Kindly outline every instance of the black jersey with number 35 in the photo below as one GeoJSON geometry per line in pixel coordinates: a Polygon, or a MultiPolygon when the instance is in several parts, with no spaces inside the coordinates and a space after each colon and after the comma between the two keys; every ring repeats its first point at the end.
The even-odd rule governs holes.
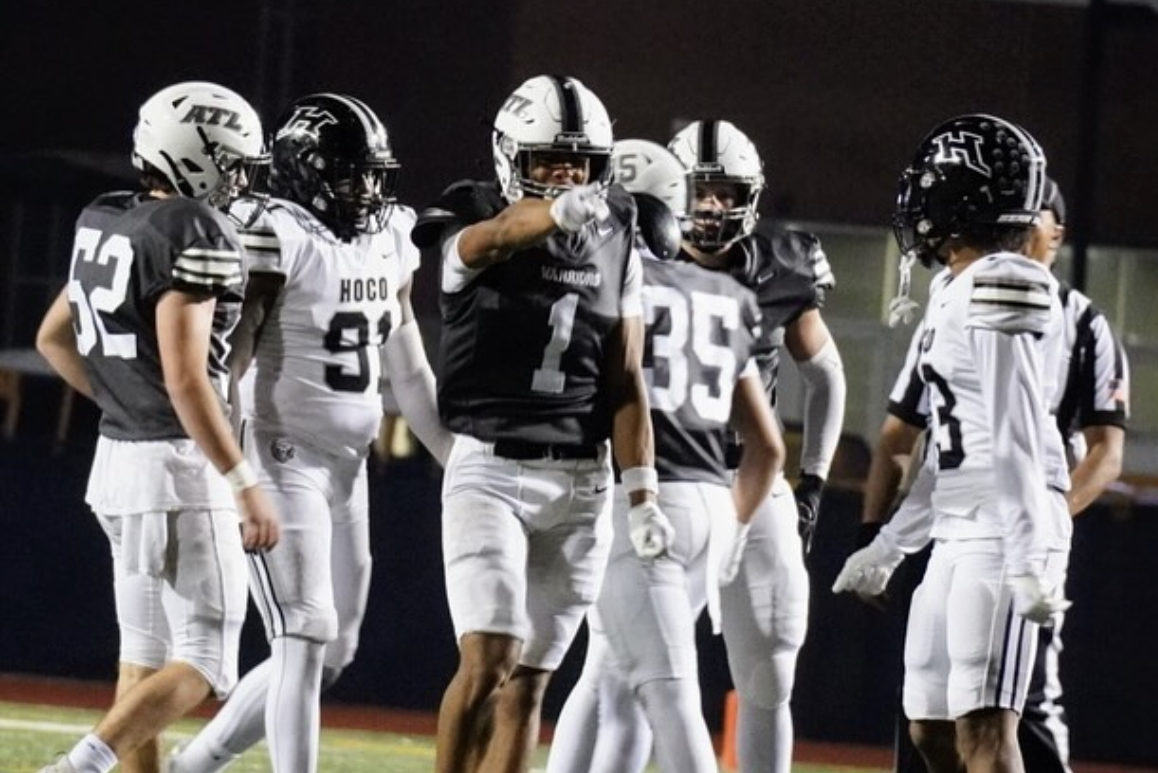
{"type": "MultiPolygon", "coordinates": [[[[576,235],[555,231],[540,245],[518,251],[507,261],[487,267],[456,293],[441,292],[442,331],[439,354],[438,395],[440,413],[447,428],[488,441],[510,439],[559,444],[593,444],[609,438],[612,418],[604,376],[609,339],[621,319],[621,304],[633,250],[635,207],[632,197],[616,185],[608,191],[609,218],[586,224],[576,235]]],[[[506,204],[493,185],[465,181],[452,186],[420,216],[412,236],[419,247],[429,247],[465,226],[496,216],[506,204]]]]}
{"type": "Polygon", "coordinates": [[[156,326],[156,305],[168,290],[217,299],[209,355],[209,375],[224,403],[228,349],[227,338],[239,316],[243,278],[240,249],[235,228],[221,213],[198,201],[181,197],[158,199],[122,192],[103,195],[84,209],[77,222],[67,291],[78,345],[101,412],[100,433],[108,438],[134,441],[170,439],[188,437],[174,411],[164,384],[156,326]]]}
{"type": "Polygon", "coordinates": [[[655,465],[661,481],[697,481],[729,485],[725,453],[730,436],[728,426],[735,386],[755,354],[762,329],[755,294],[724,272],[710,271],[685,262],[645,259],[643,296],[646,331],[644,365],[655,437],[655,465]]]}
{"type": "Polygon", "coordinates": [[[828,291],[835,287],[835,279],[830,265],[817,237],[809,233],[791,230],[776,230],[769,233],[757,232],[741,240],[728,251],[727,271],[742,284],[755,292],[762,316],[763,341],[757,356],[762,379],[771,403],[775,407],[780,348],[784,339],[784,328],[809,309],[823,307],[828,291]]]}

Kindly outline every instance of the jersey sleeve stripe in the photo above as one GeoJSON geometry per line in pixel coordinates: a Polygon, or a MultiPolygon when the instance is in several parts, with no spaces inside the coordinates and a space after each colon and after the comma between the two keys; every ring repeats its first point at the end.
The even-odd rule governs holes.
{"type": "Polygon", "coordinates": [[[1049,309],[1051,301],[1049,286],[1043,283],[1010,281],[1012,280],[992,280],[979,278],[975,281],[970,303],[1030,309],[1049,309]]]}
{"type": "Polygon", "coordinates": [[[248,250],[261,251],[277,251],[279,242],[275,234],[271,231],[261,231],[259,232],[244,232],[240,234],[240,241],[244,248],[248,250]]]}
{"type": "Polygon", "coordinates": [[[194,285],[215,286],[228,286],[240,283],[242,279],[240,254],[235,251],[192,248],[181,253],[175,261],[172,269],[174,279],[194,285]]]}

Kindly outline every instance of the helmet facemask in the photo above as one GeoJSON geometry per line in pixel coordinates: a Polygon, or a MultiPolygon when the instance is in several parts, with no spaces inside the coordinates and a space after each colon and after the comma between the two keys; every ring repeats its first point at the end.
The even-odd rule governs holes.
{"type": "Polygon", "coordinates": [[[504,152],[514,150],[504,163],[513,171],[504,186],[504,192],[513,200],[526,196],[545,199],[554,199],[576,184],[597,183],[605,184],[609,181],[610,159],[610,149],[594,148],[584,141],[575,141],[560,139],[548,145],[521,146],[507,138],[499,137],[495,145],[504,147],[504,152]],[[570,181],[564,183],[542,182],[535,179],[535,169],[539,166],[552,167],[567,163],[571,168],[584,170],[582,182],[570,181]]]}
{"type": "Polygon", "coordinates": [[[757,220],[756,207],[761,186],[731,178],[693,173],[694,189],[692,210],[685,218],[685,231],[690,242],[698,249],[705,252],[716,252],[725,249],[754,231],[757,220]],[[734,196],[729,196],[733,205],[722,209],[699,207],[700,193],[704,186],[726,186],[734,192],[734,196]]]}
{"type": "Polygon", "coordinates": [[[318,170],[308,206],[321,221],[343,240],[349,240],[357,236],[380,233],[385,227],[396,200],[396,188],[400,165],[391,158],[374,161],[361,161],[329,166],[318,170]]]}
{"type": "Polygon", "coordinates": [[[270,164],[270,155],[264,152],[257,156],[244,156],[213,142],[202,130],[202,136],[205,142],[204,155],[211,160],[218,172],[220,179],[217,187],[204,197],[206,203],[223,212],[241,228],[250,227],[260,216],[268,201],[268,176],[270,164]]]}
{"type": "Polygon", "coordinates": [[[674,136],[667,148],[690,170],[693,187],[692,209],[684,220],[688,241],[699,250],[708,253],[720,252],[754,232],[758,219],[757,205],[764,186],[763,164],[758,152],[749,138],[728,120],[705,120],[692,122],[674,136]],[[727,193],[728,205],[723,208],[714,208],[701,205],[705,189],[716,190],[718,200],[725,198],[722,194],[727,193]]]}

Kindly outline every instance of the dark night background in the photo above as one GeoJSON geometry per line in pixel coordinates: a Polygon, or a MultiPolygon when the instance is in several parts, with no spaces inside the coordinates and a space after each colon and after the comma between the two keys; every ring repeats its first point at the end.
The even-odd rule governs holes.
{"type": "MultiPolygon", "coordinates": [[[[138,105],[157,89],[180,80],[216,80],[246,95],[269,122],[291,98],[313,91],[342,91],[365,99],[383,117],[402,165],[401,199],[419,207],[455,178],[491,175],[489,123],[502,98],[526,77],[547,71],[578,76],[602,98],[616,122],[616,136],[666,140],[686,119],[727,117],[751,135],[764,157],[769,188],[762,207],[769,216],[879,228],[889,221],[897,173],[924,132],[946,116],[989,111],[1021,123],[1041,141],[1070,204],[1072,243],[1158,249],[1158,13],[1142,4],[977,0],[774,0],[529,2],[324,0],[82,3],[8,3],[0,33],[0,345],[25,346],[66,269],[72,218],[93,193],[133,182],[128,153],[138,105]]],[[[54,449],[49,430],[24,420],[19,440],[0,443],[0,523],[8,534],[0,558],[0,670],[111,679],[116,645],[105,541],[81,501],[95,416],[81,404],[66,448],[54,449]]],[[[1158,765],[1153,733],[1158,572],[1152,559],[1158,531],[1153,502],[1101,505],[1079,522],[1075,548],[1067,678],[1077,757],[1158,765]]],[[[362,652],[330,698],[433,710],[454,664],[454,647],[443,600],[437,536],[438,475],[422,456],[373,468],[376,574],[362,652]]],[[[811,568],[814,580],[812,625],[795,695],[798,731],[803,738],[889,743],[893,652],[883,619],[826,591],[852,543],[860,494],[836,490],[829,496],[811,568]]],[[[718,644],[705,642],[705,699],[714,724],[726,682],[718,644]]],[[[57,386],[38,380],[25,409],[33,418],[54,416],[57,386]]],[[[579,664],[574,652],[553,690],[548,715],[556,709],[579,664]]],[[[417,285],[419,312],[433,312],[429,265],[417,285]]],[[[256,628],[247,633],[247,663],[263,654],[256,628]]],[[[850,376],[850,400],[865,399],[850,376]]]]}
{"type": "Polygon", "coordinates": [[[314,90],[346,91],[362,97],[384,117],[404,166],[403,198],[422,204],[455,177],[478,173],[477,162],[490,156],[488,124],[502,98],[525,77],[547,71],[577,75],[602,98],[616,122],[616,136],[670,137],[675,122],[709,114],[729,118],[750,133],[766,160],[772,213],[818,221],[880,225],[888,219],[897,172],[924,131],[950,114],[991,111],[1022,124],[1040,140],[1075,212],[1089,206],[1092,242],[1158,246],[1158,223],[1149,214],[1158,197],[1157,16],[1142,5],[1105,5],[1096,13],[1081,5],[987,0],[850,0],[838,3],[719,0],[710,4],[649,0],[561,3],[410,0],[405,3],[305,0],[179,3],[120,0],[114,3],[40,2],[8,7],[0,49],[0,102],[4,107],[0,152],[81,149],[126,157],[137,106],[152,92],[176,80],[216,80],[248,96],[268,121],[293,97],[314,90]],[[1088,152],[1096,163],[1083,190],[1076,185],[1088,152]]]}

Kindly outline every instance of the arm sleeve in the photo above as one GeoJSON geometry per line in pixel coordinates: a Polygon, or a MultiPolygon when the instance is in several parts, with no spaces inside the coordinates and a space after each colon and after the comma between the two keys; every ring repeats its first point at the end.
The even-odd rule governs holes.
{"type": "Polygon", "coordinates": [[[390,384],[400,410],[418,437],[440,464],[445,465],[454,438],[441,424],[437,407],[435,380],[426,355],[420,331],[416,322],[410,321],[396,328],[385,342],[383,353],[387,361],[390,384]]]}
{"type": "Polygon", "coordinates": [[[802,444],[801,467],[803,472],[827,478],[832,460],[839,442],[843,424],[846,389],[846,384],[841,357],[834,341],[830,338],[812,358],[797,364],[804,386],[804,432],[802,444]]]}

